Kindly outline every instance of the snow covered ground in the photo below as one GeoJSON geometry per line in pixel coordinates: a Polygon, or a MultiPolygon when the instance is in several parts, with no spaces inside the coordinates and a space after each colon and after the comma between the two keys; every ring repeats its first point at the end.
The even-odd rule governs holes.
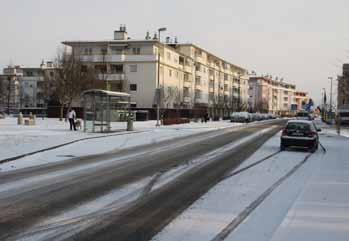
{"type": "MultiPolygon", "coordinates": [[[[320,149],[311,156],[305,164],[279,186],[232,232],[223,240],[234,241],[264,241],[271,240],[275,241],[304,240],[348,240],[349,234],[349,195],[347,191],[349,187],[349,161],[348,157],[349,151],[344,146],[349,146],[349,138],[333,136],[333,130],[325,128],[320,140],[327,150],[326,154],[320,149]]],[[[225,180],[217,185],[185,211],[154,237],[152,241],[199,241],[212,240],[219,233],[266,190],[299,163],[303,160],[308,153],[295,151],[287,151],[276,155],[261,164],[230,178],[225,180]]],[[[256,161],[278,150],[279,146],[279,134],[268,141],[265,145],[246,161],[240,168],[256,161]]]]}
{"type": "MultiPolygon", "coordinates": [[[[86,138],[103,136],[108,135],[108,137],[104,138],[84,140],[46,152],[39,153],[32,156],[25,157],[15,161],[2,164],[0,164],[0,171],[5,171],[62,160],[73,157],[92,154],[96,154],[140,145],[148,144],[207,131],[241,125],[237,123],[232,123],[225,121],[202,123],[192,123],[177,125],[155,127],[156,121],[135,122],[134,126],[136,133],[132,133],[124,131],[117,133],[106,134],[98,133],[85,133],[82,131],[70,131],[68,123],[59,121],[58,119],[37,119],[37,125],[33,126],[19,126],[15,118],[0,119],[0,160],[43,149],[73,141],[86,138]]],[[[114,129],[125,129],[127,123],[112,123],[114,129]]]]}

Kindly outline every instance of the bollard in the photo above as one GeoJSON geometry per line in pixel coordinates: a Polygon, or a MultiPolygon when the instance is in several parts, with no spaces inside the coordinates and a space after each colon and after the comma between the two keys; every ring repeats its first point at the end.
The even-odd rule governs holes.
{"type": "Polygon", "coordinates": [[[17,123],[19,125],[23,125],[23,121],[24,123],[23,118],[23,114],[20,112],[18,116],[17,123]]]}
{"type": "Polygon", "coordinates": [[[32,124],[35,125],[36,125],[36,115],[34,113],[32,120],[32,124]]]}
{"type": "Polygon", "coordinates": [[[127,124],[127,131],[133,131],[134,130],[133,123],[133,117],[131,115],[128,117],[127,124]]]}

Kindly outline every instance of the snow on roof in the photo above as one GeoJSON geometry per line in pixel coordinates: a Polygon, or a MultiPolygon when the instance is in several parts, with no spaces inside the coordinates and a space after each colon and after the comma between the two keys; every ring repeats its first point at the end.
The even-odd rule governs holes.
{"type": "Polygon", "coordinates": [[[95,94],[111,96],[120,97],[130,97],[130,94],[124,92],[120,92],[110,91],[99,89],[89,89],[91,90],[87,90],[83,92],[82,91],[82,95],[89,94],[95,94]]]}
{"type": "Polygon", "coordinates": [[[312,124],[313,122],[309,120],[290,120],[286,123],[301,123],[312,124]]]}

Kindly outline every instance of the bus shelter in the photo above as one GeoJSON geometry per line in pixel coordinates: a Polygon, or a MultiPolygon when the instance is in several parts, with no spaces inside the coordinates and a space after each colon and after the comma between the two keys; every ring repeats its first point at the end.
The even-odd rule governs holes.
{"type": "Polygon", "coordinates": [[[98,89],[90,89],[92,90],[87,90],[82,93],[83,104],[84,112],[84,132],[109,132],[113,131],[111,127],[111,121],[118,121],[125,122],[129,120],[131,114],[130,109],[130,94],[122,92],[109,91],[98,89]]]}

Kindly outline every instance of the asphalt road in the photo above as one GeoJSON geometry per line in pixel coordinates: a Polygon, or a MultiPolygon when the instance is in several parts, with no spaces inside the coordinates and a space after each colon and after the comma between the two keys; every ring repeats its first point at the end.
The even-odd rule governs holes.
{"type": "Polygon", "coordinates": [[[284,121],[278,120],[272,122],[251,125],[244,128],[219,130],[187,137],[120,151],[116,150],[108,153],[77,158],[57,163],[0,174],[0,240],[29,240],[36,224],[101,196],[130,184],[184,164],[204,154],[257,132],[277,124],[277,127],[252,141],[214,157],[206,164],[191,169],[160,188],[139,198],[125,206],[115,208],[86,219],[89,223],[79,221],[80,225],[74,226],[71,221],[59,226],[59,231],[47,228],[45,232],[51,231],[51,238],[35,238],[30,240],[125,240],[134,241],[148,240],[185,209],[217,183],[221,178],[233,169],[254,152],[283,126],[284,121]]]}

